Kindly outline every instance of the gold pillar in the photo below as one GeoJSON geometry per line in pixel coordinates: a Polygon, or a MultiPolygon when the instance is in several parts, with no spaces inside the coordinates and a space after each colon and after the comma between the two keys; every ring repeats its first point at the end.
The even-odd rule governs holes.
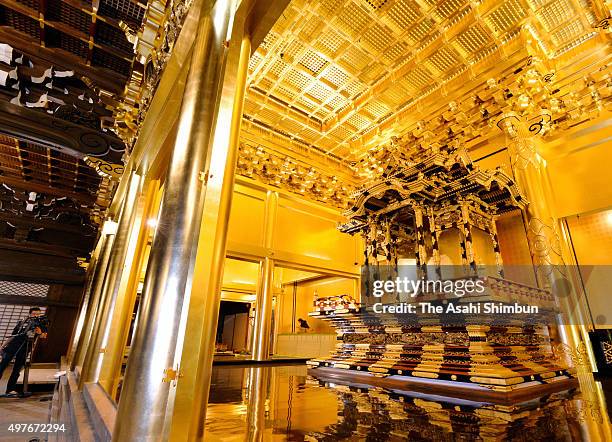
{"type": "Polygon", "coordinates": [[[91,290],[88,296],[88,300],[81,330],[79,334],[78,341],[70,368],[73,372],[78,366],[81,372],[85,357],[85,354],[89,346],[93,327],[96,321],[96,316],[104,283],[106,276],[117,226],[114,221],[108,220],[104,223],[99,243],[101,243],[99,254],[93,276],[91,290]]]}
{"type": "Polygon", "coordinates": [[[525,118],[513,112],[502,115],[498,121],[498,125],[509,139],[508,148],[514,178],[529,202],[524,214],[527,227],[527,237],[539,286],[551,290],[561,309],[557,319],[557,331],[563,348],[562,352],[565,360],[570,365],[579,360],[586,361],[580,368],[590,370],[595,366],[589,351],[590,347],[584,314],[577,291],[569,279],[569,270],[565,264],[563,250],[570,247],[560,233],[560,224],[553,211],[554,203],[548,185],[546,163],[537,151],[536,136],[541,128],[537,123],[529,126],[525,118]]]}
{"type": "Polygon", "coordinates": [[[441,258],[439,248],[440,233],[438,229],[436,229],[434,209],[430,208],[428,212],[428,219],[430,228],[430,232],[432,251],[433,265],[435,270],[436,276],[438,280],[442,278],[441,273],[441,258]]]}
{"type": "Polygon", "coordinates": [[[99,258],[103,243],[106,239],[105,234],[101,234],[97,242],[87,267],[86,279],[85,282],[78,314],[70,340],[69,347],[67,351],[67,361],[71,364],[73,363],[79,339],[83,330],[85,319],[91,299],[91,291],[96,270],[97,262],[99,258]]]}
{"type": "Polygon", "coordinates": [[[143,198],[138,198],[138,206],[135,210],[136,214],[135,219],[131,227],[131,232],[120,283],[112,316],[107,341],[104,345],[106,351],[103,357],[100,370],[99,382],[109,395],[114,398],[120,380],[121,368],[139,283],[145,254],[152,228],[147,221],[156,214],[159,203],[159,181],[152,180],[147,183],[143,198]]]}
{"type": "Polygon", "coordinates": [[[247,420],[247,433],[244,440],[250,442],[259,442],[265,440],[266,418],[266,410],[270,407],[265,403],[269,401],[270,382],[272,367],[250,367],[248,370],[247,392],[248,396],[246,422],[247,420]]]}
{"type": "MultiPolygon", "coordinates": [[[[590,373],[597,372],[597,363],[590,339],[588,323],[589,319],[589,309],[586,294],[581,282],[578,268],[578,264],[575,258],[573,247],[565,223],[560,220],[556,220],[556,224],[559,234],[561,249],[561,253],[566,263],[568,263],[568,279],[571,279],[571,286],[572,290],[568,299],[566,309],[571,312],[568,320],[570,321],[569,330],[574,336],[573,340],[577,343],[575,348],[565,348],[564,352],[568,353],[570,359],[575,358],[581,362],[581,368],[590,373]]],[[[548,192],[552,191],[547,170],[544,173],[545,188],[548,192]]]]}
{"type": "Polygon", "coordinates": [[[186,440],[191,414],[203,413],[200,402],[192,396],[189,404],[183,399],[202,390],[197,373],[202,331],[216,327],[217,312],[199,310],[206,301],[191,292],[203,290],[196,284],[203,279],[216,278],[217,274],[198,275],[199,244],[212,241],[201,231],[211,221],[225,233],[228,223],[216,219],[209,206],[214,198],[225,200],[221,197],[233,183],[233,172],[230,185],[226,179],[226,163],[236,155],[228,147],[226,114],[231,114],[231,100],[229,110],[225,107],[223,81],[226,68],[227,45],[235,6],[230,2],[219,0],[213,6],[201,0],[192,5],[199,13],[198,26],[178,122],[178,130],[165,183],[162,207],[148,262],[137,324],[121,394],[113,437],[117,441],[158,440],[186,440]],[[192,390],[183,395],[176,386],[184,380],[192,390]],[[186,411],[188,420],[185,426],[185,415],[176,412],[175,405],[186,411]],[[201,314],[193,318],[192,305],[201,314]],[[186,367],[183,359],[197,362],[186,367]],[[180,436],[170,435],[177,430],[180,436]],[[177,416],[180,423],[172,421],[177,416]]]}
{"type": "Polygon", "coordinates": [[[264,225],[263,244],[266,249],[271,249],[273,246],[273,241],[274,229],[278,207],[279,194],[275,191],[267,191],[266,195],[264,217],[264,225]]]}
{"type": "Polygon", "coordinates": [[[206,407],[208,398],[216,335],[226,250],[227,232],[232,199],[241,120],[251,46],[249,38],[243,36],[243,18],[239,13],[235,19],[221,95],[215,135],[212,147],[211,158],[196,258],[190,292],[190,301],[180,363],[182,377],[178,380],[170,440],[203,440],[206,407]]]}
{"type": "Polygon", "coordinates": [[[465,257],[468,273],[475,276],[477,273],[477,269],[476,260],[473,243],[473,238],[472,227],[470,223],[469,209],[467,203],[463,202],[460,202],[460,207],[462,223],[460,230],[462,233],[465,257]]]}
{"type": "Polygon", "coordinates": [[[129,178],[127,193],[125,194],[116,234],[108,266],[108,271],[105,279],[89,344],[87,350],[79,383],[80,388],[85,382],[97,382],[99,377],[102,359],[105,352],[104,346],[106,342],[121,280],[129,242],[136,214],[136,208],[142,182],[141,176],[132,171],[129,178]]]}
{"type": "Polygon", "coordinates": [[[424,216],[424,211],[422,207],[414,205],[413,207],[415,215],[415,224],[416,238],[415,247],[416,269],[418,277],[427,279],[427,253],[425,243],[424,216]]]}
{"type": "Polygon", "coordinates": [[[281,324],[281,315],[284,309],[286,294],[282,281],[283,281],[282,268],[275,268],[274,277],[273,312],[274,310],[274,323],[271,352],[274,356],[278,353],[278,336],[280,332],[281,324]]]}
{"type": "Polygon", "coordinates": [[[496,224],[497,216],[490,222],[490,229],[489,234],[491,238],[493,245],[495,257],[496,266],[498,275],[502,278],[504,278],[504,273],[503,262],[500,250],[499,243],[498,234],[496,224]]]}
{"type": "Polygon", "coordinates": [[[270,351],[271,339],[272,315],[273,283],[274,263],[271,258],[265,257],[260,263],[257,292],[253,350],[252,355],[252,359],[257,361],[268,360],[270,351]]]}
{"type": "MultiPolygon", "coordinates": [[[[260,262],[257,291],[255,319],[253,340],[252,355],[252,360],[268,360],[271,347],[271,342],[273,297],[274,273],[274,263],[271,258],[267,257],[260,262]]],[[[278,206],[278,192],[272,191],[268,191],[266,195],[264,219],[264,228],[263,241],[265,249],[271,249],[273,246],[273,240],[274,228],[278,206]]]]}

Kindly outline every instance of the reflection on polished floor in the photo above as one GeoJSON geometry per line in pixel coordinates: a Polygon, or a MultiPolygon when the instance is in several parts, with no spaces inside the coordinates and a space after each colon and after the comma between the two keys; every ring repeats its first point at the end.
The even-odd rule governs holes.
{"type": "Polygon", "coordinates": [[[392,391],[363,384],[342,384],[330,382],[310,376],[303,365],[214,368],[206,425],[206,441],[273,441],[462,441],[499,440],[510,441],[610,441],[610,422],[602,394],[601,384],[594,381],[591,375],[581,377],[581,390],[559,393],[508,406],[408,392],[392,391]]]}

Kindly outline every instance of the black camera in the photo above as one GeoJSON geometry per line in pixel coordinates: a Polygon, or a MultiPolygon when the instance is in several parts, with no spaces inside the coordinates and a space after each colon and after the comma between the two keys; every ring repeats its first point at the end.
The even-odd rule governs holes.
{"type": "Polygon", "coordinates": [[[22,326],[22,333],[24,333],[31,339],[35,337],[35,330],[37,327],[40,328],[43,333],[47,330],[49,323],[47,316],[42,315],[40,316],[28,317],[24,322],[22,326]]]}

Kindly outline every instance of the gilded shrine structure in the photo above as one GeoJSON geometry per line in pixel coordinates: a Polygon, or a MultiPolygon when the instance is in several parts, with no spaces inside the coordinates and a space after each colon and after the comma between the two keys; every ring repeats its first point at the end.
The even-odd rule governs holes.
{"type": "Polygon", "coordinates": [[[496,218],[506,212],[525,209],[527,202],[517,185],[502,169],[482,170],[472,162],[466,152],[458,146],[446,146],[436,150],[411,149],[396,145],[381,154],[378,168],[368,182],[355,193],[354,202],[346,213],[348,221],[338,227],[345,233],[363,235],[364,241],[361,302],[347,297],[318,299],[311,316],[330,322],[337,332],[338,342],[331,356],[308,361],[312,374],[336,377],[365,376],[390,388],[419,389],[451,395],[471,390],[479,397],[503,401],[572,388],[576,383],[567,367],[553,356],[549,326],[556,327],[555,318],[559,310],[555,297],[550,291],[505,279],[495,224],[496,218]],[[402,275],[402,268],[415,268],[414,279],[438,283],[424,284],[420,287],[433,287],[408,296],[398,291],[377,297],[372,292],[373,281],[391,281],[402,275]],[[465,296],[440,289],[444,283],[461,279],[477,282],[482,289],[465,296]],[[516,306],[527,306],[525,314],[498,314],[516,306]],[[380,312],[382,303],[395,306],[395,310],[380,312]],[[457,257],[456,261],[443,262],[442,257],[457,257]],[[475,245],[476,241],[482,245],[479,257],[475,245]],[[415,265],[401,265],[406,259],[415,265]]]}

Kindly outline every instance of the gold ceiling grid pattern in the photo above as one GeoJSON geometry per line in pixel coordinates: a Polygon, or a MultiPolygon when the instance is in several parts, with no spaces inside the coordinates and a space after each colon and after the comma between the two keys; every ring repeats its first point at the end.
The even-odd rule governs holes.
{"type": "MultiPolygon", "coordinates": [[[[395,119],[399,113],[440,87],[467,71],[474,77],[478,73],[476,65],[522,33],[529,33],[545,56],[551,58],[559,56],[597,33],[595,27],[598,21],[594,3],[588,0],[485,0],[481,2],[465,0],[293,0],[250,60],[248,90],[244,114],[251,123],[283,135],[292,143],[307,146],[316,153],[325,152],[330,158],[352,161],[375,142],[381,142],[379,124],[395,119]]],[[[384,132],[387,142],[393,135],[400,135],[399,129],[384,132]]]]}

